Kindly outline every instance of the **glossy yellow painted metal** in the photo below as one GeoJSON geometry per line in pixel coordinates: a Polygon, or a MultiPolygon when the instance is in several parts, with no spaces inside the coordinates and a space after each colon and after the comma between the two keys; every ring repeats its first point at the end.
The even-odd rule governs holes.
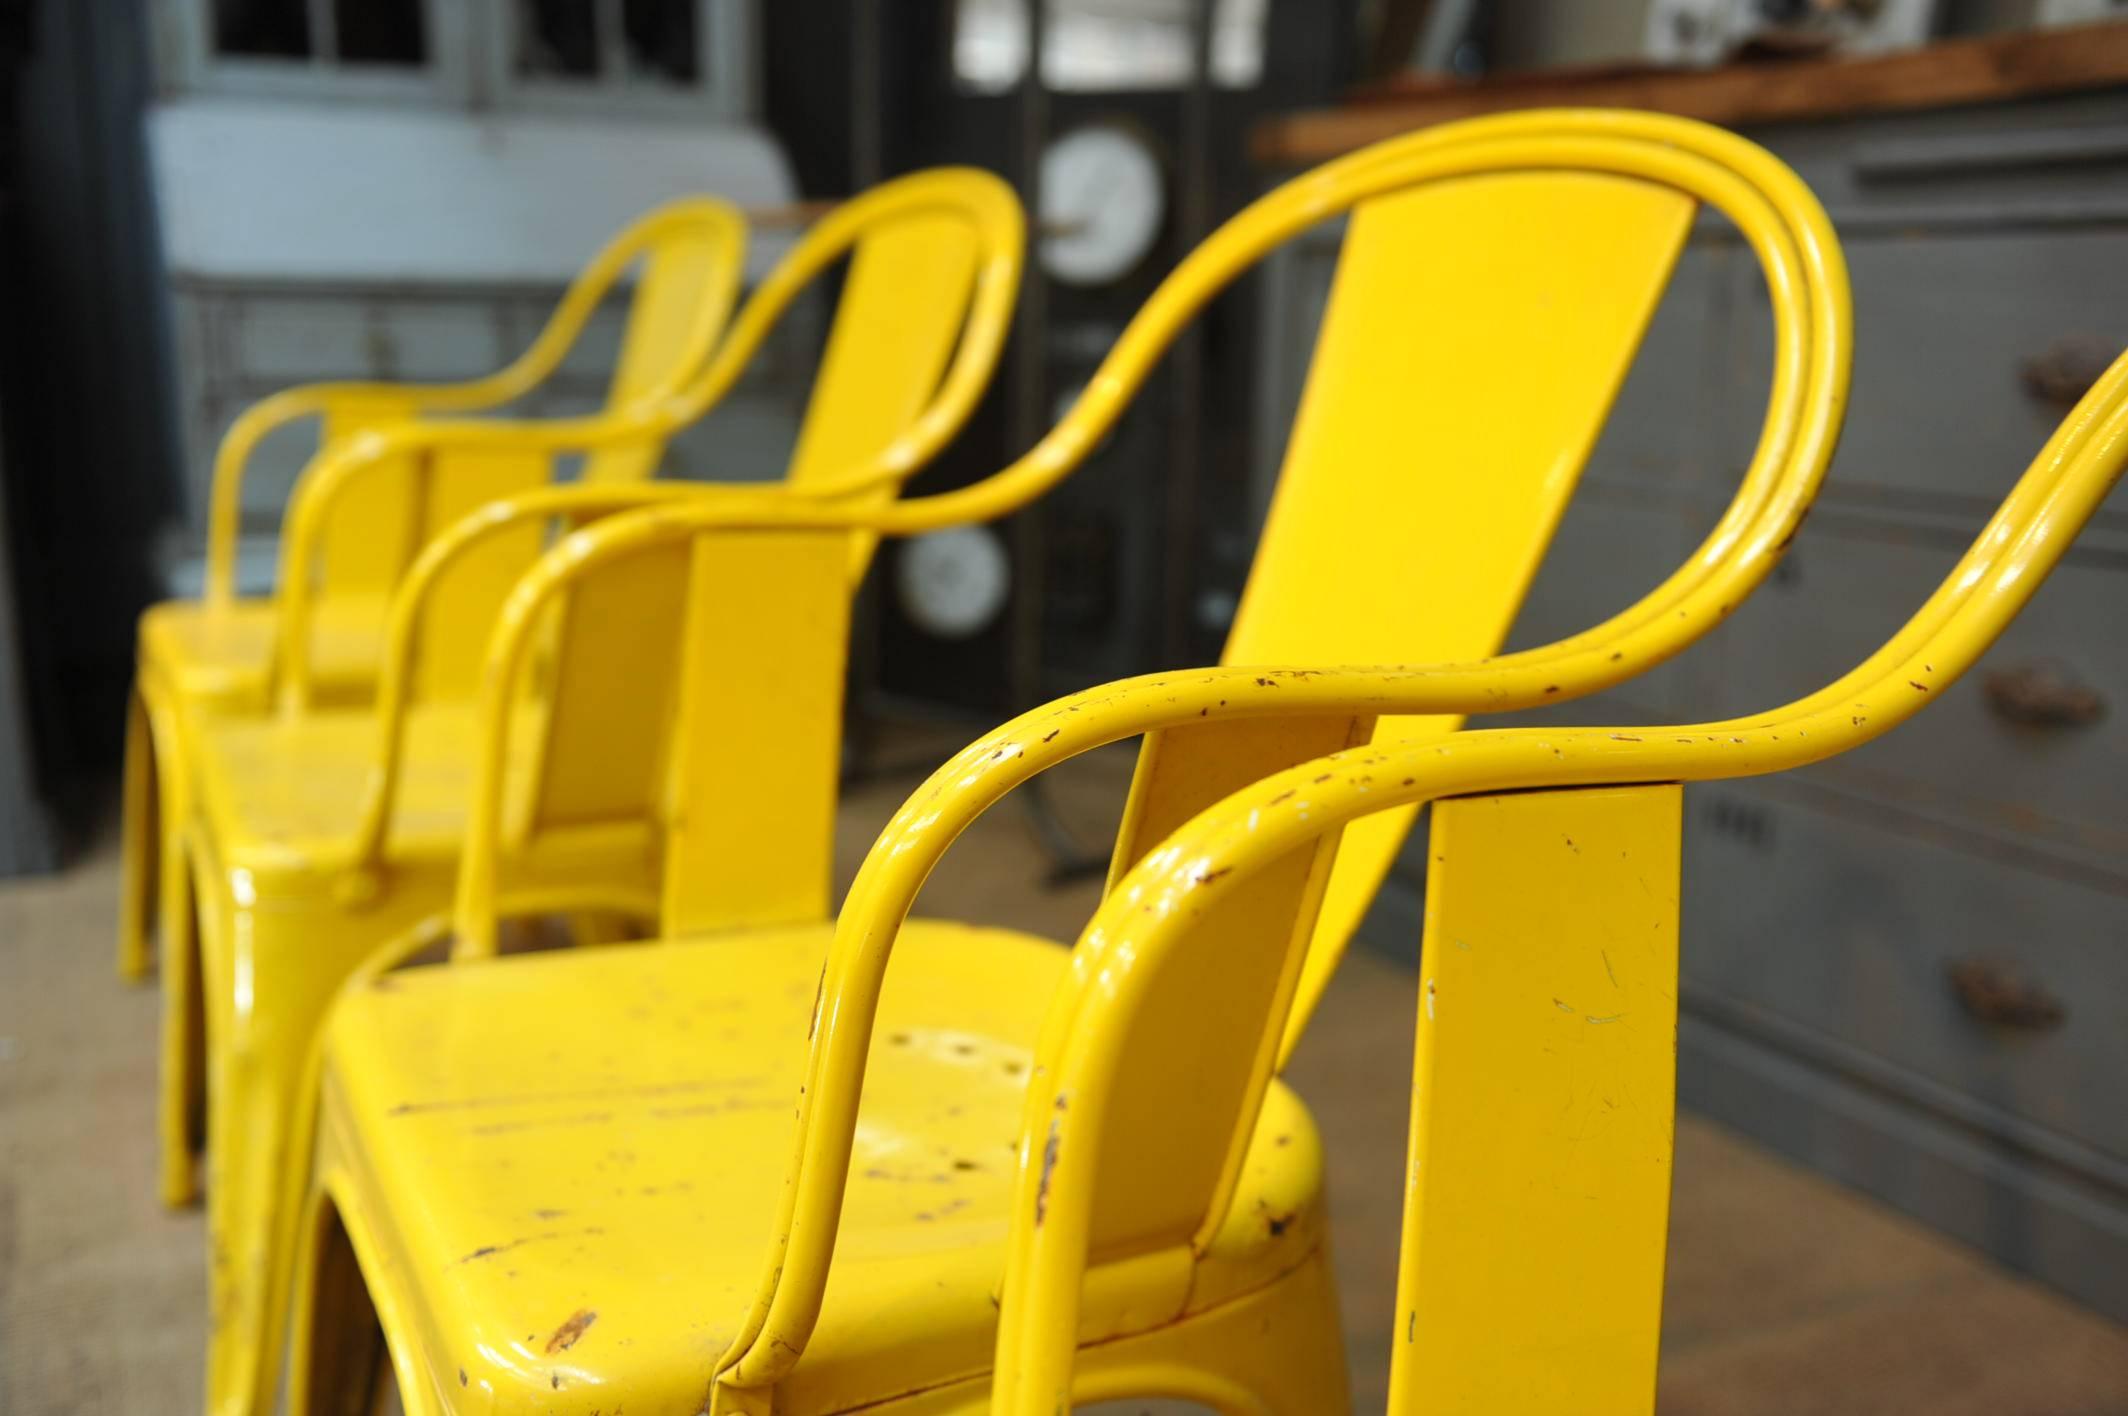
{"type": "MultiPolygon", "coordinates": [[[[190,905],[180,841],[191,803],[186,720],[201,713],[263,710],[274,659],[275,604],[236,596],[234,563],[245,472],[262,442],[277,430],[315,419],[326,453],[381,428],[418,429],[430,418],[500,407],[532,391],[555,371],[597,308],[633,269],[639,270],[607,412],[612,416],[667,396],[701,366],[727,323],[743,266],[745,224],[735,208],[714,199],[692,198],[661,206],[615,238],[579,275],[528,350],[507,368],[484,379],[453,385],[326,384],[288,390],[245,410],[218,448],[211,487],[205,589],[201,601],[154,605],[141,618],[134,713],[144,731],[129,732],[119,950],[120,974],[138,978],[149,969],[151,921],[170,935],[173,956],[188,946],[190,905]]],[[[362,702],[373,686],[390,593],[423,538],[487,497],[537,483],[547,463],[484,456],[478,433],[444,468],[442,454],[412,437],[383,458],[374,477],[324,527],[317,564],[303,573],[317,580],[320,611],[307,629],[306,652],[330,701],[362,702]]],[[[586,467],[587,476],[647,474],[656,444],[644,444],[650,456],[627,468],[608,460],[586,467]]],[[[457,660],[474,659],[482,637],[475,629],[457,660]]],[[[176,1199],[189,1187],[173,1178],[165,1190],[176,1199]]],[[[531,547],[523,547],[515,569],[529,563],[531,547]]]]}
{"type": "MultiPolygon", "coordinates": [[[[1513,172],[1435,184],[1371,201],[1353,214],[1265,538],[1224,657],[1233,664],[1449,662],[1494,654],[1505,640],[1681,249],[1697,205],[1691,192],[1607,173],[1513,172]]],[[[1347,832],[1318,931],[1324,942],[1304,1018],[1343,941],[1358,925],[1409,828],[1412,812],[1374,815],[1347,832]]],[[[1397,738],[1454,731],[1458,717],[1384,722],[1376,731],[1397,738]]]]}
{"type": "Polygon", "coordinates": [[[1452,1413],[1651,1410],[1654,1401],[1674,1129],[1681,789],[1673,785],[1450,798],[1433,809],[1407,1172],[1408,1224],[1398,1278],[1394,1409],[1452,1413]]]}
{"type": "MultiPolygon", "coordinates": [[[[1564,229],[1623,263],[1620,290],[1603,289],[1599,266],[1564,255],[1560,285],[1595,302],[1542,387],[1489,403],[1522,450],[1487,462],[1483,429],[1443,413],[1444,448],[1412,447],[1377,499],[1343,497],[1332,478],[1363,474],[1337,424],[1357,418],[1399,449],[1388,381],[1310,392],[1317,420],[1258,572],[1283,579],[1284,593],[1316,598],[1343,545],[1365,546],[1358,584],[1404,585],[1371,560],[1411,570],[1403,544],[1371,523],[1416,525],[1438,495],[1484,528],[1504,567],[1468,577],[1490,603],[1448,623],[1458,643],[1506,623],[1675,253],[1690,199],[1717,205],[1737,222],[1765,267],[1776,317],[1776,369],[1764,439],[1730,511],[1692,560],[1651,597],[1563,644],[1445,673],[1460,693],[1402,693],[1429,672],[1257,667],[1191,670],[1115,684],[1044,707],[958,754],[904,807],[872,850],[831,932],[732,930],[700,944],[540,961],[490,957],[501,898],[511,755],[485,745],[453,927],[466,964],[353,986],[321,1065],[309,1259],[297,1306],[311,1318],[294,1364],[300,1391],[317,1391],[351,1360],[338,1340],[354,1330],[320,1297],[344,1225],[410,1410],[567,1408],[690,1400],[696,1410],[948,1410],[980,1405],[984,1357],[972,1344],[1005,1255],[995,1193],[971,1194],[934,1250],[938,1212],[896,1212],[872,1173],[876,1146],[914,1163],[958,1155],[966,1109],[1023,1085],[1013,1243],[1029,1223],[1074,1263],[1068,1281],[1007,1269],[1008,1313],[1041,1303],[1033,1329],[1062,1351],[1066,1389],[1026,1383],[1025,1327],[999,1340],[1014,1344],[1002,1371],[1048,1410],[1067,1397],[1156,1394],[1195,1397],[1228,1411],[1314,1412],[1343,1405],[1342,1357],[1328,1283],[1319,1156],[1305,1113],[1272,1078],[1281,1044],[1343,940],[1315,935],[1335,834],[1295,835],[1272,867],[1220,891],[1218,956],[1174,961],[1171,992],[1088,1064],[1131,1088],[1084,1089],[1020,1058],[1032,1017],[999,1010],[1055,989],[1030,1055],[1078,1066],[1076,1047],[1116,990],[1132,990],[1143,884],[1180,870],[1206,890],[1223,885],[1218,864],[1178,857],[1169,831],[1255,775],[1272,772],[1289,820],[1325,787],[1277,769],[1341,744],[1366,743],[1381,717],[1438,718],[1592,692],[1675,653],[1765,574],[1807,507],[1829,455],[1847,384],[1847,289],[1823,213],[1788,172],[1749,144],[1696,124],[1642,115],[1546,113],[1452,125],[1308,174],[1219,230],[1164,283],[1106,360],[1085,394],[1033,451],[973,487],[883,503],[670,504],[578,531],[550,553],[514,593],[491,651],[486,714],[499,725],[546,604],[634,559],[728,538],[802,532],[907,534],[1012,510],[1065,475],[1110,428],[1178,327],[1261,254],[1316,221],[1358,211],[1365,268],[1393,273],[1389,238],[1475,282],[1529,283],[1535,274],[1485,264],[1495,239],[1524,241],[1452,198],[1397,204],[1436,188],[1495,192],[1524,223],[1564,229]],[[1117,852],[1119,881],[1095,931],[1063,967],[1032,944],[995,944],[1024,973],[962,975],[926,962],[941,926],[905,923],[923,879],[965,826],[1013,786],[1078,751],[1152,733],[1117,852]],[[605,1184],[617,1156],[703,1171],[707,1210],[683,1242],[661,1230],[653,1197],[600,1191],[600,1234],[511,1249],[514,1288],[462,1272],[484,1218],[530,1211],[526,1170],[562,1186],[605,1184]],[[543,1108],[508,1163],[472,1157],[458,1132],[419,1135],[392,1125],[391,1097],[487,1094],[484,1079],[579,1070],[598,1080],[568,1113],[543,1108]],[[623,1027],[578,1025],[610,986],[651,1010],[680,997],[703,1005],[698,1027],[750,997],[815,998],[802,1041],[796,1016],[725,1053],[713,1039],[634,1056],[623,1027]],[[661,1131],[632,1099],[694,1074],[707,1093],[691,1134],[661,1131]],[[450,1072],[415,1079],[404,1070],[423,1017],[465,1030],[450,1072]],[[982,1075],[904,1086],[894,1049],[937,1045],[982,1075]],[[686,1334],[615,1329],[615,1346],[594,1345],[612,1304],[648,1315],[663,1303],[700,1322],[686,1334]],[[739,1131],[722,1095],[768,1066],[757,1131],[739,1131]],[[1129,1158],[1136,1184],[1096,1198],[1087,1168],[1100,1153],[1129,1158]],[[793,1148],[781,1185],[736,1189],[730,1155],[757,1187],[779,1144],[793,1148]],[[896,997],[921,998],[922,1026],[904,1025],[896,997]],[[922,1254],[907,1270],[870,1263],[881,1252],[922,1254]],[[1265,1020],[1260,1030],[1227,1026],[1231,1013],[1265,1020]]],[[[779,762],[724,765],[690,780],[682,810],[750,810],[771,791],[779,762]]],[[[1543,331],[1543,300],[1458,297],[1464,321],[1543,331]]],[[[1386,334],[1359,289],[1340,289],[1335,362],[1386,334]]],[[[1317,657],[1289,618],[1255,588],[1246,623],[1279,653],[1317,657]]],[[[1336,640],[1341,602],[1312,599],[1332,652],[1397,660],[1394,641],[1336,640]]],[[[734,871],[789,844],[731,831],[734,871]]]]}
{"type": "MultiPolygon", "coordinates": [[[[1091,1250],[1097,1257],[1096,1182],[1146,1178],[1127,1166],[1129,1138],[1105,1123],[1123,1092],[1163,1091],[1177,1110],[1198,1104],[1159,1074],[1121,1069],[1133,1032],[1188,970],[1178,960],[1222,944],[1237,892],[1258,890],[1350,821],[1417,802],[1481,798],[1442,807],[1447,833],[1435,853],[1424,987],[1399,1309],[1408,1326],[1392,1357],[1397,1412],[1522,1409],[1563,1391],[1577,1409],[1650,1410],[1660,1291],[1656,1238],[1669,1170],[1661,1116],[1603,1123],[1606,1088],[1666,1110],[1672,1085],[1658,1065],[1671,1001],[1677,843],[1671,784],[1768,773],[1821,761],[1893,730],[1957,681],[2027,601],[2128,465],[2128,356],[2121,357],[2067,418],[1947,580],[1883,648],[1838,682],[1782,708],[1725,721],[1674,726],[1488,730],[1360,748],[1296,766],[1236,793],[1173,834],[1117,884],[1083,937],[1038,1055],[1025,1119],[999,1338],[995,1411],[1052,1413],[1072,1391],[1072,1327],[1091,1250]],[[1629,1021],[1594,1009],[1622,962],[1618,993],[1656,1012],[1656,1036],[1576,1032],[1629,1021]],[[1489,974],[1478,957],[1498,931],[1523,942],[1522,956],[1489,974]],[[1545,1054],[1561,1030],[1577,1040],[1579,1068],[1545,1054]],[[1500,1030],[1453,1031],[1459,1002],[1500,1030]],[[1516,1264],[1529,1237],[1550,1240],[1541,1265],[1516,1264]],[[1516,890],[1526,860],[1562,867],[1516,890]],[[1625,934],[1637,921],[1655,944],[1628,954],[1625,934]],[[1531,1133],[1548,1097],[1566,1117],[1531,1133]],[[1585,1186],[1612,1200],[1592,1223],[1585,1186]],[[1592,1352],[1608,1335],[1623,1347],[1606,1359],[1592,1352]],[[1604,1164],[1582,1172],[1579,1147],[1604,1164]]],[[[1306,675],[1258,697],[1256,712],[1423,714],[1474,710],[1530,692],[1510,660],[1491,665],[1306,675]]],[[[970,761],[1054,720],[1036,717],[972,748],[934,777],[934,796],[955,790],[970,761]]],[[[1285,1026],[1276,1008],[1229,1022],[1253,1049],[1285,1026]]],[[[1306,921],[1307,896],[1288,889],[1284,918],[1306,921]]],[[[1239,1138],[1252,1121],[1245,1108],[1227,1118],[1239,1138]]]]}
{"type": "MultiPolygon", "coordinates": [[[[376,1291],[406,1319],[389,1332],[411,1409],[696,1410],[714,1360],[743,1316],[783,1185],[779,1167],[806,1061],[806,1026],[830,929],[825,923],[712,938],[410,971],[350,992],[329,1035],[315,1205],[347,1230],[376,1291]]],[[[1064,949],[1024,935],[924,920],[910,924],[871,1053],[867,1115],[848,1194],[850,1234],[838,1254],[838,1284],[778,1409],[840,1411],[982,1371],[992,1340],[998,1240],[1009,1200],[1024,1079],[1044,1005],[1068,962],[1064,949]]],[[[1261,1156],[1248,1196],[1281,1206],[1282,1233],[1231,1244],[1229,1281],[1244,1294],[1264,1291],[1321,1243],[1321,1210],[1287,1206],[1320,1194],[1320,1152],[1305,1116],[1281,1088],[1269,1104],[1288,1141],[1261,1156]]],[[[1150,1302],[1181,1309],[1190,1266],[1183,1254],[1158,1273],[1119,1272],[1089,1318],[1096,1331],[1141,1332],[1150,1302]]],[[[331,1391],[333,1362],[354,1331],[297,1327],[301,1380],[331,1391]]]]}
{"type": "MultiPolygon", "coordinates": [[[[1002,347],[1019,278],[1023,223],[1009,188],[987,173],[947,169],[898,180],[849,203],[814,228],[753,295],[724,345],[688,387],[641,408],[563,424],[442,424],[357,435],[328,451],[299,490],[284,548],[276,712],[202,715],[186,728],[196,758],[185,850],[200,901],[215,1322],[208,1371],[210,1410],[255,1410],[270,1404],[293,1213],[282,1205],[293,1118],[319,1019],[336,988],[381,944],[417,945],[442,936],[476,786],[495,785],[485,837],[502,856],[490,879],[508,913],[602,912],[653,922],[668,897],[692,926],[704,908],[664,867],[732,836],[721,820],[669,820],[668,769],[658,743],[686,681],[746,668],[759,683],[808,671],[825,685],[773,724],[731,715],[734,735],[779,727],[796,750],[818,754],[812,798],[833,789],[845,613],[859,556],[846,518],[693,560],[696,600],[725,612],[721,635],[680,674],[673,663],[674,575],[656,573],[543,599],[498,569],[512,545],[535,546],[546,528],[633,507],[775,508],[804,497],[866,506],[888,497],[949,438],[973,406],[1002,347]],[[407,451],[463,453],[476,483],[575,449],[596,456],[648,446],[722,397],[777,316],[815,274],[912,224],[934,235],[950,219],[962,235],[908,280],[847,283],[809,417],[860,421],[856,439],[807,432],[816,453],[799,488],[592,481],[493,500],[427,542],[391,603],[374,709],[320,704],[309,624],[328,603],[311,592],[336,503],[392,475],[407,451]],[[452,598],[471,584],[482,596],[502,594],[508,651],[466,702],[459,685],[472,682],[453,634],[488,628],[452,598]],[[760,579],[780,573],[806,577],[782,597],[760,579]],[[896,339],[908,341],[907,367],[867,377],[897,360],[896,339]],[[837,448],[855,460],[837,469],[818,461],[837,448]],[[741,602],[732,576],[758,571],[741,602]]],[[[781,801],[758,782],[760,836],[741,836],[757,869],[718,877],[774,898],[773,918],[825,910],[828,839],[820,802],[797,819],[799,767],[784,763],[781,801]]],[[[166,1079],[167,1135],[182,1140],[186,1077],[166,1079]]],[[[598,525],[573,533],[541,565],[567,566],[598,525]]]]}

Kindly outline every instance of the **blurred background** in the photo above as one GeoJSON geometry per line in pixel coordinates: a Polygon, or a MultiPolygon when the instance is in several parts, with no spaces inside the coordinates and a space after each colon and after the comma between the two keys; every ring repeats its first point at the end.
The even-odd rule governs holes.
{"type": "MultiPolygon", "coordinates": [[[[165,1257],[147,1280],[120,1263],[41,1286],[8,1239],[48,1220],[31,1172],[98,1133],[32,1136],[32,1107],[135,1107],[119,1072],[35,1071],[30,997],[103,992],[113,786],[139,610],[199,590],[213,449],[239,411],[284,386],[326,379],[451,380],[490,372],[521,351],[590,252],[643,209],[687,191],[716,192],[747,210],[757,277],[824,204],[916,167],[968,162],[1008,176],[1039,220],[1010,353],[978,417],[916,489],[931,492],[995,471],[1046,430],[1165,272],[1215,225],[1283,177],[1392,132],[1526,104],[1619,104],[1700,116],[1749,134],[1794,166],[1828,206],[1853,268],[1858,344],[1848,430],[1815,515],[1770,584],[1697,651],[1555,721],[1666,722],[1765,708],[1826,681],[1874,647],[1943,574],[2053,426],[2128,337],[2128,4],[2097,0],[83,0],[0,0],[0,870],[29,879],[0,893],[0,1089],[16,1120],[0,1133],[0,1374],[43,1369],[30,1338],[70,1341],[167,1284],[142,1351],[197,1363],[188,1247],[120,1190],[72,1219],[85,1246],[127,1235],[165,1257]],[[65,934],[89,963],[34,961],[31,940],[65,934]]],[[[1910,728],[1832,765],[1690,797],[1680,1095],[1692,1112],[1681,1160],[1664,1401],[1689,1410],[2128,1411],[2128,756],[2116,711],[2128,695],[2128,508],[2095,523],[1980,671],[1910,728]]],[[[1216,658],[1253,550],[1339,247],[1336,225],[1305,235],[1215,303],[1087,467],[1014,521],[886,549],[864,593],[851,691],[852,821],[877,823],[922,768],[1008,712],[1115,676],[1216,658]]],[[[1713,218],[1697,229],[1510,644],[1545,643],[1621,609],[1675,567],[1720,514],[1757,439],[1770,373],[1769,305],[1750,251],[1713,218]]],[[[1424,850],[1414,846],[1383,897],[1301,1089],[1370,1160],[1339,1174],[1338,1209],[1393,1234],[1424,850]]],[[[782,476],[834,292],[819,291],[714,414],[672,445],[662,475],[729,481],[782,476]]],[[[995,869],[1069,938],[1092,896],[1117,798],[1095,781],[1036,797],[995,869]]],[[[273,440],[246,482],[240,585],[270,586],[280,514],[315,441],[273,440]]],[[[620,327],[617,309],[521,413],[545,417],[599,406],[620,327]]],[[[1386,1359],[1368,1254],[1341,1231],[1362,1400],[1386,1359]]]]}

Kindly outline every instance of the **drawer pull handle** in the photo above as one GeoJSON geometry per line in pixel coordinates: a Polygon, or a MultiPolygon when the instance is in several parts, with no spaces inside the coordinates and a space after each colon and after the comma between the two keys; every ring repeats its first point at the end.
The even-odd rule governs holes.
{"type": "Polygon", "coordinates": [[[1968,959],[1953,962],[1946,968],[1951,988],[1971,1018],[1991,1026],[2034,1032],[2052,1031],[2066,1020],[2065,1004],[2035,983],[1999,962],[1985,959],[1968,959]]]}
{"type": "Polygon", "coordinates": [[[2118,348],[2092,335],[2071,335],[2056,340],[2039,354],[2026,358],[2020,366],[2020,378],[2027,392],[2041,401],[2058,408],[2067,409],[2076,404],[2107,369],[2119,352],[2118,348]]]}
{"type": "Polygon", "coordinates": [[[2101,695],[2057,663],[2042,661],[1990,672],[1983,679],[1983,690],[1993,711],[2006,722],[2032,726],[2080,726],[2094,723],[2104,716],[2107,707],[2101,695]]]}

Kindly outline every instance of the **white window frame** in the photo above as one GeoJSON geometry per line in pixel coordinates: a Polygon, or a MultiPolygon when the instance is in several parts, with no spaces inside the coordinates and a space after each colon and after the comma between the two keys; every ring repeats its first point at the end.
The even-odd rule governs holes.
{"type": "Polygon", "coordinates": [[[334,53],[333,0],[306,0],[315,53],[309,58],[222,55],[213,46],[213,0],[154,0],[151,11],[160,90],[166,95],[211,94],[248,98],[423,104],[435,107],[558,115],[745,121],[754,117],[757,31],[754,0],[697,0],[698,81],[685,87],[632,78],[627,71],[619,0],[588,0],[599,8],[601,74],[588,80],[522,76],[515,72],[517,0],[422,0],[426,56],[419,67],[341,63],[334,53]]]}
{"type": "Polygon", "coordinates": [[[216,53],[213,41],[213,0],[156,0],[152,10],[160,87],[167,93],[207,93],[243,97],[390,102],[425,102],[448,106],[469,102],[468,9],[460,0],[422,0],[425,58],[419,66],[340,62],[334,51],[337,42],[333,0],[305,0],[313,42],[312,57],[233,56],[216,53]]]}
{"type": "Polygon", "coordinates": [[[696,0],[697,81],[686,87],[633,78],[627,71],[621,0],[594,0],[601,71],[595,79],[579,80],[550,76],[527,76],[516,73],[517,27],[521,12],[517,0],[490,0],[481,6],[484,91],[498,108],[574,115],[659,116],[741,121],[754,115],[755,29],[751,0],[696,0]]]}

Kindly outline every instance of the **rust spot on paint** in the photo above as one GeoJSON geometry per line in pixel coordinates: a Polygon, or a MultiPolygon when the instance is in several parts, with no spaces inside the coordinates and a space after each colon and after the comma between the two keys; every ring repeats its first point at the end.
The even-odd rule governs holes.
{"type": "MultiPolygon", "coordinates": [[[[483,1246],[466,1254],[456,1261],[461,1264],[482,1260],[497,1254],[507,1252],[527,1244],[552,1241],[575,1236],[592,1236],[601,1235],[605,1232],[602,1227],[592,1226],[572,1231],[551,1231],[523,1237],[500,1244],[483,1246]]],[[[534,1339],[527,1337],[528,1343],[534,1339]]]]}
{"type": "Polygon", "coordinates": [[[1038,1227],[1045,1221],[1050,1185],[1061,1147],[1060,1123],[1053,1119],[1045,1144],[1036,1200],[1036,1223],[1038,1227]]]}
{"type": "Polygon", "coordinates": [[[545,1345],[545,1352],[550,1355],[573,1347],[597,1319],[597,1312],[589,1309],[579,1309],[568,1317],[552,1334],[545,1345]]]}

